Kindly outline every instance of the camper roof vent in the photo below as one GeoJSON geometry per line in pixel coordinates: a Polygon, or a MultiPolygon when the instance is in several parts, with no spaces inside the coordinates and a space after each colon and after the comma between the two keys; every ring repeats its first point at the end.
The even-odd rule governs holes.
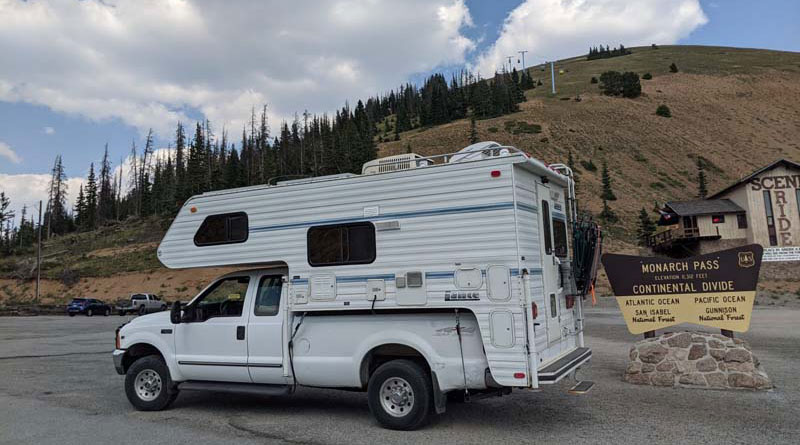
{"type": "Polygon", "coordinates": [[[408,154],[395,155],[377,159],[364,163],[362,169],[362,174],[367,175],[406,170],[428,166],[430,162],[418,154],[410,153],[408,154]]]}

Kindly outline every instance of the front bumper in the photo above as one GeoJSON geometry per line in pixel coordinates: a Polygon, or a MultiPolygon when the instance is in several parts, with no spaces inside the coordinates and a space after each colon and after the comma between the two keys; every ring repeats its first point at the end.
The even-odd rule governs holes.
{"type": "Polygon", "coordinates": [[[123,375],[126,373],[123,364],[123,360],[126,350],[122,349],[115,349],[112,354],[113,359],[115,368],[118,374],[123,375]]]}

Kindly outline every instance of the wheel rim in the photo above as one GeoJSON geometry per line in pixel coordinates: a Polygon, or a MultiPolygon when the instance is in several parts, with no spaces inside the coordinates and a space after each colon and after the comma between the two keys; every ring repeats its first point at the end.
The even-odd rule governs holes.
{"type": "Polygon", "coordinates": [[[146,369],[139,372],[136,377],[134,383],[137,396],[144,401],[152,401],[158,397],[162,389],[162,381],[160,375],[151,369],[146,369]]]}
{"type": "Polygon", "coordinates": [[[404,378],[395,377],[388,379],[381,385],[380,394],[381,405],[386,412],[394,417],[402,417],[408,415],[414,407],[414,392],[409,383],[404,378]]]}

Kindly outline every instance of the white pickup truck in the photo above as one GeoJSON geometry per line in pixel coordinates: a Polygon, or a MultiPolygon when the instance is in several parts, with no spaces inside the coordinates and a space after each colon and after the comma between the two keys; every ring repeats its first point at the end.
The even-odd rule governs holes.
{"type": "MultiPolygon", "coordinates": [[[[170,311],[139,317],[118,328],[113,356],[117,372],[125,376],[125,391],[130,402],[140,410],[160,410],[168,407],[181,390],[201,390],[270,395],[291,393],[296,385],[363,390],[367,391],[370,410],[382,426],[394,429],[415,429],[423,425],[433,413],[444,413],[447,392],[468,392],[472,395],[507,394],[512,390],[495,382],[489,370],[476,318],[472,313],[449,310],[420,313],[389,313],[307,314],[291,318],[286,308],[285,270],[259,269],[228,274],[216,280],[183,308],[177,302],[170,311]]],[[[575,353],[541,372],[561,375],[573,371],[591,357],[588,348],[579,348],[575,353]]]]}
{"type": "MultiPolygon", "coordinates": [[[[119,329],[114,359],[117,371],[125,376],[125,392],[136,409],[156,410],[165,409],[181,390],[203,390],[263,394],[291,393],[297,385],[367,391],[370,410],[383,427],[406,430],[421,427],[433,414],[444,412],[448,395],[471,397],[508,393],[514,388],[536,389],[559,382],[590,360],[592,354],[584,340],[583,299],[594,281],[600,250],[600,231],[594,223],[577,219],[573,176],[568,166],[541,163],[515,148],[490,142],[475,144],[453,154],[422,158],[413,154],[370,161],[359,175],[345,174],[286,181],[277,184],[207,192],[186,200],[156,251],[166,268],[259,267],[225,275],[184,306],[176,302],[170,312],[139,317],[119,329]]],[[[590,389],[592,382],[580,382],[570,391],[580,393],[590,389]]]]}
{"type": "Polygon", "coordinates": [[[167,306],[166,302],[162,301],[160,297],[154,294],[144,293],[135,293],[130,295],[130,299],[122,302],[115,307],[118,315],[123,316],[130,313],[136,313],[140,315],[143,315],[149,312],[162,311],[166,310],[167,306]]]}

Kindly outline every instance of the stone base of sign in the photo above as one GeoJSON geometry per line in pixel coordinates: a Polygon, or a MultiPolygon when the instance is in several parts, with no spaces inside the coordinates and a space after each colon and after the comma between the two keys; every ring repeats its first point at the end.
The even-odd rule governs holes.
{"type": "Polygon", "coordinates": [[[758,359],[752,354],[750,346],[743,340],[737,338],[733,339],[721,335],[701,332],[680,332],[676,333],[666,333],[658,337],[642,340],[632,346],[629,355],[630,360],[624,375],[624,380],[634,384],[722,389],[752,389],[763,390],[773,388],[770,379],[761,367],[758,359]]]}

